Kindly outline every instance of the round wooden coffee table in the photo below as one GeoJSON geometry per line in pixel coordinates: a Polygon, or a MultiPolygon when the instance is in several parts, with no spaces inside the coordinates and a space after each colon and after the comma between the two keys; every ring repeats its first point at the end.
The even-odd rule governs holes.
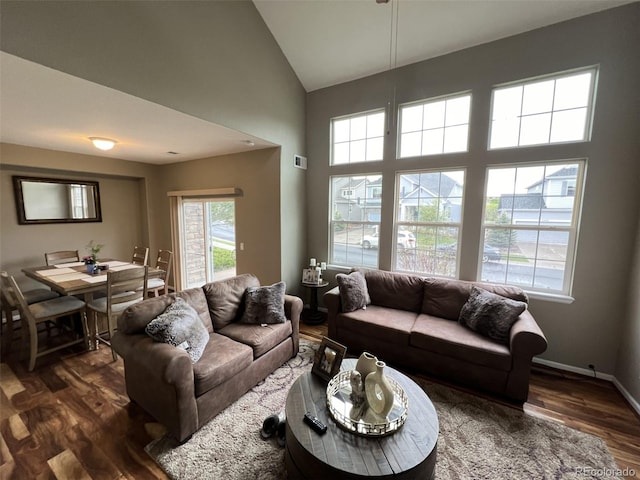
{"type": "MultiPolygon", "coordinates": [[[[315,479],[319,478],[342,479],[354,479],[371,477],[401,479],[430,479],[434,477],[439,426],[435,408],[425,392],[407,376],[387,366],[385,372],[402,386],[408,397],[408,415],[405,423],[399,431],[389,436],[373,438],[356,435],[340,428],[333,420],[326,406],[326,382],[309,372],[299,377],[289,391],[286,402],[286,446],[285,459],[289,479],[315,479]],[[326,434],[319,435],[303,422],[303,414],[308,411],[317,416],[328,428],[326,434]]],[[[344,359],[341,370],[355,369],[356,359],[344,359]]]]}

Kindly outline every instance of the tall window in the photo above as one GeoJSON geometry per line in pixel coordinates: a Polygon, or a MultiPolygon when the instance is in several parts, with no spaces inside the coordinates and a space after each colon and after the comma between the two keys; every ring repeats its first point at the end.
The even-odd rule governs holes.
{"type": "Polygon", "coordinates": [[[483,227],[484,238],[483,255],[488,258],[481,268],[481,280],[496,283],[518,285],[531,290],[559,294],[570,294],[580,206],[580,193],[584,178],[584,161],[573,161],[566,163],[554,163],[522,165],[489,169],[485,195],[483,227]]]}
{"type": "Polygon", "coordinates": [[[400,106],[400,143],[399,158],[417,156],[468,151],[468,137],[471,94],[464,95],[454,96],[400,106]]]}
{"type": "Polygon", "coordinates": [[[462,219],[462,210],[465,172],[460,169],[450,171],[423,171],[398,174],[396,178],[396,219],[395,270],[450,277],[455,277],[458,269],[458,241],[462,219]]]}
{"type": "Polygon", "coordinates": [[[490,149],[565,142],[584,141],[588,139],[596,73],[596,69],[591,69],[548,77],[497,88],[493,92],[490,143],[490,149]]]}
{"type": "Polygon", "coordinates": [[[385,113],[383,109],[377,111],[332,119],[332,142],[331,165],[383,160],[383,156],[385,121],[385,113]]]}
{"type": "Polygon", "coordinates": [[[378,243],[382,196],[382,177],[379,173],[359,176],[334,176],[330,178],[330,262],[337,265],[378,267],[378,243]]]}

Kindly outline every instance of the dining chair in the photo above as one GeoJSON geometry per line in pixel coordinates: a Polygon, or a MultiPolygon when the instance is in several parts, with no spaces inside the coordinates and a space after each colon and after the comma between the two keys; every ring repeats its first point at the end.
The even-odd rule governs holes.
{"type": "MultiPolygon", "coordinates": [[[[13,340],[13,335],[15,328],[14,324],[20,321],[21,317],[16,303],[9,291],[10,285],[8,274],[6,271],[0,271],[0,298],[1,312],[4,316],[5,321],[2,330],[2,348],[4,352],[8,351],[13,340]]],[[[22,292],[27,304],[31,304],[59,297],[58,293],[46,288],[38,288],[22,292]]]]}
{"type": "Polygon", "coordinates": [[[147,297],[151,297],[152,292],[154,297],[168,293],[168,283],[172,265],[172,258],[173,254],[172,251],[159,249],[155,267],[163,272],[160,277],[152,278],[148,279],[147,293],[147,297]]]}
{"type": "Polygon", "coordinates": [[[106,296],[92,301],[87,305],[88,312],[92,317],[96,341],[105,343],[111,347],[114,361],[118,358],[111,344],[111,340],[116,330],[117,319],[127,307],[143,300],[147,289],[148,275],[148,266],[144,266],[115,271],[109,270],[107,273],[106,296]],[[98,324],[98,319],[106,319],[109,341],[102,337],[98,324]]]}
{"type": "Polygon", "coordinates": [[[87,327],[85,309],[86,303],[72,296],[62,296],[29,305],[13,276],[8,276],[9,287],[5,293],[13,299],[20,313],[24,325],[26,322],[29,338],[29,362],[28,371],[34,371],[36,358],[76,344],[86,343],[87,335],[87,327]],[[79,338],[76,330],[72,328],[72,333],[77,338],[61,343],[56,342],[53,346],[41,350],[38,345],[38,332],[37,325],[79,314],[81,320],[83,335],[79,338]]]}
{"type": "Polygon", "coordinates": [[[72,262],[76,261],[80,261],[78,250],[67,250],[61,251],[49,252],[45,253],[45,261],[47,266],[56,265],[56,264],[72,262]]]}
{"type": "Polygon", "coordinates": [[[133,254],[131,263],[142,266],[144,266],[148,264],[149,247],[145,247],[147,248],[135,246],[133,254]]]}

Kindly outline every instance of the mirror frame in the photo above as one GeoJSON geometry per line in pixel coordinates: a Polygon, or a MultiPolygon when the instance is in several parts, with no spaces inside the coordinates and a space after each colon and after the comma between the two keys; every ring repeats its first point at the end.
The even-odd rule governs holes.
{"type": "Polygon", "coordinates": [[[19,176],[13,176],[14,191],[17,214],[18,224],[22,225],[35,224],[72,223],[85,223],[102,222],[101,206],[99,188],[99,182],[95,181],[75,180],[39,177],[19,176]],[[90,186],[94,188],[94,197],[96,216],[91,218],[82,219],[72,218],[48,219],[26,219],[23,190],[22,186],[23,182],[36,182],[45,183],[85,185],[90,186]]]}

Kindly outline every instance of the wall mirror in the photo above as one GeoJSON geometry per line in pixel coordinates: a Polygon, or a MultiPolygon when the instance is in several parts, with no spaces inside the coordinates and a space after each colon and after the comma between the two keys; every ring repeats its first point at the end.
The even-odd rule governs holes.
{"type": "Polygon", "coordinates": [[[48,178],[13,176],[13,180],[18,220],[18,224],[76,223],[93,222],[102,222],[98,182],[48,178]]]}

